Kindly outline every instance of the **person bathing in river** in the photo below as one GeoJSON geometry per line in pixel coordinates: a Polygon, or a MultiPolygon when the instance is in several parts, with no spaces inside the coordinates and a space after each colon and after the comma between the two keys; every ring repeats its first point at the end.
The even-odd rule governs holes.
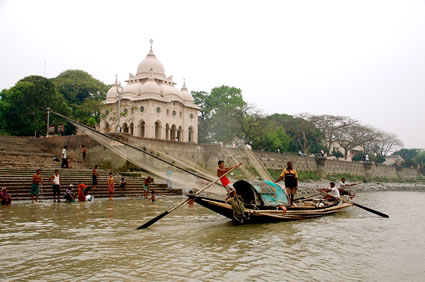
{"type": "Polygon", "coordinates": [[[41,170],[39,169],[37,169],[35,174],[32,177],[32,184],[30,192],[32,197],[32,203],[37,202],[38,202],[39,188],[40,183],[43,184],[43,179],[41,175],[41,170]]]}
{"type": "Polygon", "coordinates": [[[109,200],[113,200],[113,196],[114,192],[115,181],[113,177],[112,172],[110,172],[109,175],[109,177],[107,181],[108,185],[109,200]]]}
{"type": "Polygon", "coordinates": [[[219,160],[218,162],[217,175],[219,177],[221,177],[220,180],[227,192],[227,196],[225,199],[226,201],[229,197],[233,197],[236,196],[236,190],[233,186],[230,181],[225,174],[230,170],[239,166],[243,164],[241,163],[239,163],[239,164],[232,167],[224,167],[224,162],[223,160],[219,160]]]}
{"type": "Polygon", "coordinates": [[[1,188],[0,197],[0,201],[1,205],[10,205],[12,201],[12,197],[8,195],[6,186],[1,188]]]}
{"type": "Polygon", "coordinates": [[[58,202],[61,202],[60,199],[61,178],[59,174],[59,170],[57,169],[55,169],[55,171],[53,175],[49,178],[49,182],[52,183],[53,194],[54,202],[56,202],[56,196],[58,202]]]}
{"type": "Polygon", "coordinates": [[[297,172],[294,168],[293,170],[292,162],[288,160],[287,164],[287,168],[283,170],[280,176],[275,182],[276,183],[284,179],[285,185],[286,190],[289,197],[289,202],[290,206],[296,205],[294,203],[294,196],[296,193],[298,185],[298,176],[297,172]]]}
{"type": "Polygon", "coordinates": [[[78,201],[86,201],[86,196],[87,196],[89,192],[92,188],[83,183],[82,183],[78,185],[78,201]]]}
{"type": "Polygon", "coordinates": [[[73,188],[73,184],[70,184],[68,188],[65,192],[64,199],[68,202],[75,202],[75,194],[73,188]]]}
{"type": "Polygon", "coordinates": [[[148,192],[149,186],[153,181],[153,180],[151,176],[147,176],[144,181],[143,186],[144,198],[147,199],[148,197],[148,192]]]}

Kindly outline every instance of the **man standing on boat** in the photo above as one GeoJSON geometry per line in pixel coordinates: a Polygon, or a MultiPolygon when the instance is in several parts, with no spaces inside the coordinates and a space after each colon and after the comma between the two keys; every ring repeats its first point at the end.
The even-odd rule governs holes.
{"type": "Polygon", "coordinates": [[[276,183],[284,179],[285,185],[289,198],[289,202],[290,206],[295,205],[293,204],[294,200],[294,196],[296,192],[298,185],[298,176],[297,172],[294,168],[293,170],[292,162],[288,160],[287,167],[287,168],[283,170],[280,176],[275,182],[276,183]]]}
{"type": "Polygon", "coordinates": [[[224,161],[222,160],[218,160],[217,176],[222,178],[219,179],[226,190],[228,194],[227,198],[226,196],[226,200],[231,196],[235,196],[235,192],[236,192],[235,188],[233,186],[230,181],[225,174],[230,170],[237,167],[241,165],[243,163],[239,163],[239,164],[232,167],[224,167],[224,161]],[[222,177],[220,176],[225,175],[222,177]]]}

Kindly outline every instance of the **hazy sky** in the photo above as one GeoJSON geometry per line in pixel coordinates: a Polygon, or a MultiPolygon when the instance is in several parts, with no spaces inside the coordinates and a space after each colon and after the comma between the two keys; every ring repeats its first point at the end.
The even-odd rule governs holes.
{"type": "Polygon", "coordinates": [[[120,81],[127,79],[129,73],[135,74],[140,61],[144,59],[149,49],[149,38],[154,40],[153,49],[158,59],[163,63],[167,75],[172,75],[180,88],[185,77],[189,89],[209,91],[215,86],[226,85],[242,88],[244,100],[254,104],[266,114],[277,113],[297,114],[302,113],[345,115],[357,119],[363,124],[397,134],[407,147],[425,147],[425,0],[375,1],[298,1],[115,1],[41,1],[0,0],[0,89],[9,88],[22,78],[32,74],[44,75],[44,62],[46,62],[46,76],[51,78],[68,69],[81,69],[108,84],[113,83],[117,73],[120,81]]]}

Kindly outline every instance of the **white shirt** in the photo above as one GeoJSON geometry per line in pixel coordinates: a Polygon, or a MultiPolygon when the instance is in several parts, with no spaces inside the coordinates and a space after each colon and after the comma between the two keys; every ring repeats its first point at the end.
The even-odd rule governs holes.
{"type": "Polygon", "coordinates": [[[63,148],[62,153],[62,158],[67,158],[67,153],[65,148],[63,148]]]}
{"type": "Polygon", "coordinates": [[[60,185],[60,177],[58,174],[57,176],[55,175],[54,174],[53,179],[54,184],[59,185],[60,185]]]}
{"type": "Polygon", "coordinates": [[[328,194],[337,199],[341,198],[340,197],[340,195],[339,191],[336,187],[332,187],[330,192],[328,192],[328,194]]]}
{"type": "Polygon", "coordinates": [[[344,188],[348,185],[347,181],[344,182],[344,184],[341,180],[339,183],[339,188],[344,188]]]}

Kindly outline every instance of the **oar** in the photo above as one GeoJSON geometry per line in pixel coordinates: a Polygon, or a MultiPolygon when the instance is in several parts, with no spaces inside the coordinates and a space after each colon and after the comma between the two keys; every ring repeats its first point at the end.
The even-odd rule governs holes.
{"type": "MultiPolygon", "coordinates": [[[[353,205],[370,212],[385,218],[389,218],[389,215],[385,214],[380,212],[364,206],[353,202],[352,201],[344,200],[343,201],[353,204],[351,205],[353,205]]],[[[333,196],[327,193],[325,194],[328,195],[334,198],[333,196]]]]}
{"type": "Polygon", "coordinates": [[[314,197],[315,196],[321,195],[321,193],[317,193],[319,194],[314,194],[309,196],[303,197],[298,198],[293,201],[295,201],[302,200],[314,197]]]}
{"type": "MultiPolygon", "coordinates": [[[[169,209],[152,219],[137,228],[138,229],[144,229],[150,226],[165,216],[178,208],[186,203],[191,198],[188,198],[183,201],[175,205],[169,209]]],[[[239,164],[233,167],[224,174],[207,185],[194,194],[195,197],[211,186],[217,182],[223,177],[231,171],[236,168],[240,166],[242,164],[239,164]]]]}
{"type": "Polygon", "coordinates": [[[364,206],[350,201],[346,201],[348,202],[353,204],[353,205],[370,212],[385,218],[389,218],[389,215],[385,214],[380,212],[364,206]]]}

